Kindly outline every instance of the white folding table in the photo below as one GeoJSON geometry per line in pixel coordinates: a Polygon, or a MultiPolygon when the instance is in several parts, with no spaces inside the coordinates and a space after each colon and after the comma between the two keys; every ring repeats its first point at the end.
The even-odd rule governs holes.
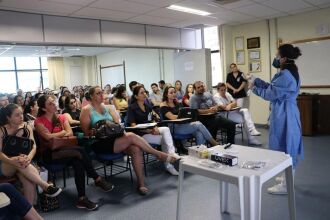
{"type": "Polygon", "coordinates": [[[220,209],[222,213],[228,211],[228,184],[230,183],[236,185],[239,190],[240,209],[241,219],[244,220],[261,220],[261,192],[263,183],[267,181],[280,173],[280,172],[285,171],[287,186],[290,217],[291,220],[296,220],[294,186],[292,167],[292,158],[288,155],[282,152],[237,145],[233,145],[229,150],[224,150],[222,146],[215,147],[215,151],[234,155],[238,157],[239,165],[231,167],[229,166],[223,165],[219,168],[211,168],[202,164],[204,159],[200,159],[187,156],[180,161],[179,180],[177,203],[177,210],[176,219],[179,220],[181,216],[183,185],[185,172],[196,174],[220,181],[220,209]],[[259,161],[266,162],[265,167],[256,170],[241,168],[240,165],[247,161],[259,161]]]}

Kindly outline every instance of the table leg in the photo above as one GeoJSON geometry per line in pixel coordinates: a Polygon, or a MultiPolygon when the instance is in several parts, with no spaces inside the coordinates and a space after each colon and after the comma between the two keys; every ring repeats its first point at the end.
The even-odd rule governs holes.
{"type": "Polygon", "coordinates": [[[241,219],[244,220],[260,220],[261,218],[261,189],[260,180],[258,177],[252,176],[250,177],[243,177],[239,179],[239,193],[240,199],[241,219]]]}
{"type": "Polygon", "coordinates": [[[220,212],[223,213],[228,212],[228,183],[226,182],[220,181],[220,212]]]}
{"type": "Polygon", "coordinates": [[[184,187],[182,187],[184,179],[184,171],[182,167],[182,160],[180,163],[179,169],[178,186],[178,192],[177,201],[177,205],[176,220],[180,220],[181,218],[181,210],[182,194],[182,188],[184,187]]]}
{"type": "Polygon", "coordinates": [[[285,169],[285,171],[287,188],[288,194],[289,210],[290,214],[290,218],[291,220],[295,220],[296,218],[296,214],[295,199],[294,182],[292,167],[293,166],[290,166],[285,169]]]}

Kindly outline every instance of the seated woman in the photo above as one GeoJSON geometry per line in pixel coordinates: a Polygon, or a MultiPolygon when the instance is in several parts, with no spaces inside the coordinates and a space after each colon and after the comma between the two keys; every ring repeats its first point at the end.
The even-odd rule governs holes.
{"type": "MultiPolygon", "coordinates": [[[[78,200],[76,204],[76,208],[83,208],[89,210],[94,210],[98,208],[98,204],[90,201],[85,194],[85,171],[88,176],[94,179],[95,185],[101,188],[106,192],[111,191],[114,187],[111,183],[107,182],[98,175],[94,169],[90,160],[82,147],[76,146],[78,147],[62,148],[53,151],[49,147],[42,152],[42,157],[45,163],[61,163],[73,165],[75,182],[78,194],[78,200]]],[[[46,141],[48,141],[54,138],[60,138],[74,135],[73,134],[71,128],[64,115],[57,115],[56,105],[53,99],[48,95],[44,95],[39,98],[37,102],[39,107],[38,116],[35,121],[35,128],[40,138],[46,141]]]]}
{"type": "Polygon", "coordinates": [[[128,100],[126,92],[126,89],[124,85],[120,85],[117,90],[116,93],[113,98],[113,102],[117,110],[123,111],[128,109],[128,100]]]}
{"type": "Polygon", "coordinates": [[[64,110],[62,112],[68,121],[71,126],[80,125],[80,123],[79,119],[81,111],[77,108],[77,102],[76,97],[72,94],[65,98],[64,106],[64,110]]]}
{"type": "Polygon", "coordinates": [[[8,183],[1,183],[0,186],[0,192],[4,193],[10,200],[10,204],[2,208],[0,208],[0,219],[15,219],[34,220],[43,220],[43,219],[37,212],[33,207],[22,195],[14,186],[8,183]]]}
{"type": "Polygon", "coordinates": [[[193,84],[188,84],[186,87],[185,93],[182,99],[182,103],[184,107],[189,107],[189,101],[190,97],[194,94],[194,91],[193,84]]]}
{"type": "Polygon", "coordinates": [[[181,104],[184,94],[184,93],[182,89],[182,82],[180,80],[176,80],[175,85],[176,95],[178,102],[180,102],[181,104]]]}
{"type": "Polygon", "coordinates": [[[34,120],[36,119],[38,111],[38,108],[37,101],[33,99],[25,106],[24,111],[24,121],[27,122],[34,130],[34,120]]]}
{"type": "Polygon", "coordinates": [[[248,109],[246,108],[240,108],[239,110],[231,111],[230,110],[237,107],[237,103],[233,97],[232,98],[231,94],[226,91],[226,84],[224,83],[218,83],[217,88],[217,93],[213,96],[216,103],[219,107],[221,109],[225,111],[220,112],[221,115],[225,117],[227,116],[228,118],[236,123],[244,123],[244,129],[246,134],[248,138],[248,144],[250,145],[254,145],[258,146],[262,143],[256,138],[252,136],[256,136],[260,135],[260,132],[256,130],[255,125],[253,121],[250,113],[248,109]]]}
{"type": "MultiPolygon", "coordinates": [[[[184,124],[176,124],[175,127],[175,133],[180,134],[194,134],[194,135],[196,139],[196,144],[199,145],[203,144],[207,141],[213,146],[220,144],[215,140],[213,138],[206,127],[201,123],[202,122],[197,121],[196,122],[192,122],[184,124]]],[[[161,104],[161,115],[162,113],[164,119],[171,120],[177,119],[179,111],[180,105],[176,100],[176,91],[174,87],[166,87],[163,94],[163,101],[161,104]]]]}
{"type": "MultiPolygon", "coordinates": [[[[145,90],[142,86],[138,86],[133,89],[133,94],[131,98],[131,102],[127,114],[127,119],[126,123],[133,127],[139,124],[148,123],[153,122],[152,116],[153,114],[151,106],[144,103],[147,98],[145,90]]],[[[153,129],[149,129],[143,130],[137,133],[141,136],[149,143],[161,145],[162,151],[171,154],[175,154],[175,148],[173,144],[173,140],[170,131],[168,127],[154,127],[153,129]]],[[[166,161],[165,166],[168,172],[173,175],[178,175],[178,173],[175,169],[173,165],[167,162],[166,161]]]]}
{"type": "MultiPolygon", "coordinates": [[[[142,195],[146,195],[149,190],[145,187],[144,180],[142,165],[143,158],[142,157],[142,151],[144,151],[154,155],[160,160],[173,163],[178,159],[174,156],[156,150],[149,145],[144,139],[133,133],[129,132],[125,132],[123,136],[113,139],[102,140],[98,140],[91,146],[95,153],[117,153],[124,152],[132,157],[133,168],[134,168],[138,183],[138,192],[142,195]]],[[[98,86],[89,88],[89,92],[91,99],[91,104],[82,109],[82,112],[80,118],[82,130],[83,130],[85,135],[89,136],[93,136],[95,132],[95,126],[98,121],[103,120],[107,120],[111,121],[115,123],[119,123],[120,118],[114,109],[104,105],[103,102],[103,94],[102,89],[98,86]]]]}
{"type": "Polygon", "coordinates": [[[50,184],[44,181],[40,176],[38,171],[31,163],[32,160],[36,152],[36,145],[34,141],[33,132],[30,126],[23,122],[23,114],[21,109],[18,105],[14,104],[10,104],[1,110],[2,116],[1,122],[4,122],[0,130],[0,159],[2,162],[1,167],[1,171],[4,176],[11,177],[16,175],[22,184],[23,186],[23,191],[24,195],[31,205],[34,201],[36,185],[40,186],[44,191],[45,194],[51,197],[57,196],[61,191],[61,189],[50,184]],[[8,135],[14,135],[31,139],[33,143],[32,149],[28,155],[20,154],[22,155],[10,157],[3,153],[2,149],[5,145],[7,141],[8,135]]]}

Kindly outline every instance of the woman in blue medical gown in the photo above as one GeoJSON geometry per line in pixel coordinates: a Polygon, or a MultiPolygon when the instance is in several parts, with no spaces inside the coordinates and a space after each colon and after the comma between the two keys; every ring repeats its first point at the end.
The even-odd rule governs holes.
{"type": "MultiPolygon", "coordinates": [[[[299,48],[285,43],[278,48],[278,59],[273,62],[274,67],[280,68],[280,72],[274,75],[270,83],[265,82],[257,77],[254,81],[252,89],[253,93],[270,102],[271,106],[269,140],[269,147],[270,149],[284,152],[290,155],[293,161],[293,167],[294,171],[298,162],[298,157],[303,158],[303,147],[300,114],[297,105],[296,100],[299,93],[300,85],[300,80],[297,66],[296,66],[295,61],[301,54],[299,48]]],[[[278,183],[272,187],[268,188],[268,192],[274,194],[287,194],[285,177],[284,176],[276,178],[278,183]]]]}

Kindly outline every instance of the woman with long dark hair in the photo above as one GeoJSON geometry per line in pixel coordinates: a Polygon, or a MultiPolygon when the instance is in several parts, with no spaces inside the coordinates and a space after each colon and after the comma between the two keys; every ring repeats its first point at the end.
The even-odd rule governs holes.
{"type": "Polygon", "coordinates": [[[180,80],[176,80],[175,83],[176,97],[179,102],[181,102],[183,98],[184,94],[184,93],[182,89],[182,82],[180,80]]]}
{"type": "Polygon", "coordinates": [[[80,123],[79,119],[81,111],[77,108],[77,100],[75,96],[75,95],[72,94],[65,98],[64,104],[64,108],[62,112],[65,116],[69,122],[70,125],[80,125],[80,123]]]}
{"type": "MultiPolygon", "coordinates": [[[[139,124],[154,122],[153,119],[153,114],[156,114],[152,109],[151,105],[146,104],[147,96],[145,90],[143,86],[137,86],[133,89],[133,93],[130,105],[127,114],[127,119],[126,121],[128,125],[133,127],[139,124]]],[[[162,151],[167,153],[177,155],[175,153],[175,149],[172,136],[168,127],[153,127],[155,128],[143,130],[137,134],[141,136],[149,143],[161,145],[162,151]]],[[[174,166],[168,162],[165,162],[165,167],[168,172],[173,175],[178,175],[178,173],[174,166]]]]}
{"type": "MultiPolygon", "coordinates": [[[[73,147],[61,148],[57,150],[53,150],[49,148],[45,149],[42,153],[43,160],[47,163],[62,163],[72,165],[74,172],[74,177],[78,195],[78,200],[76,203],[76,208],[83,208],[89,210],[94,210],[98,208],[98,204],[89,200],[85,194],[85,171],[88,176],[94,179],[95,185],[101,188],[106,192],[111,191],[114,186],[100,177],[95,171],[90,160],[82,147],[76,146],[78,147],[73,147]]],[[[45,95],[39,98],[37,102],[39,107],[37,119],[35,121],[35,128],[41,140],[49,141],[54,138],[64,138],[69,136],[73,136],[72,130],[64,115],[57,115],[56,105],[52,97],[45,95]]]]}
{"type": "MultiPolygon", "coordinates": [[[[270,149],[284,152],[291,155],[293,162],[293,172],[296,169],[299,157],[303,159],[303,147],[301,126],[299,109],[298,109],[296,100],[300,89],[300,79],[298,69],[294,61],[301,55],[300,49],[290,44],[284,44],[279,47],[278,50],[280,72],[274,75],[270,83],[265,82],[259,78],[252,80],[252,91],[265,100],[270,101],[271,107],[269,137],[269,147],[270,149]]],[[[268,192],[274,194],[287,194],[285,178],[277,178],[280,183],[268,189],[268,192]]]]}
{"type": "Polygon", "coordinates": [[[189,84],[186,86],[185,93],[182,99],[182,103],[184,107],[189,107],[189,101],[190,97],[194,94],[194,89],[193,84],[189,84]]]}
{"type": "Polygon", "coordinates": [[[119,85],[117,90],[116,93],[113,98],[113,102],[116,108],[116,109],[121,111],[123,110],[127,110],[128,106],[128,99],[126,91],[126,87],[123,85],[119,85]]]}
{"type": "MultiPolygon", "coordinates": [[[[163,152],[156,150],[149,145],[144,139],[133,133],[129,132],[125,132],[123,136],[117,138],[102,140],[98,140],[91,146],[95,153],[117,153],[124,152],[132,157],[133,168],[134,168],[138,183],[138,191],[141,195],[145,195],[150,191],[145,186],[142,165],[142,151],[147,152],[156,156],[159,160],[174,163],[178,158],[173,155],[167,154],[163,152]]],[[[89,89],[89,93],[91,98],[91,103],[82,109],[80,118],[82,130],[86,136],[91,136],[95,135],[95,129],[96,123],[101,120],[105,120],[110,121],[117,124],[121,121],[115,109],[111,108],[103,104],[103,93],[102,89],[98,86],[94,86],[89,89]]]]}
{"type": "Polygon", "coordinates": [[[57,196],[62,190],[46,182],[41,178],[37,169],[33,166],[31,162],[36,153],[36,145],[34,140],[32,128],[23,122],[23,113],[21,109],[18,105],[14,104],[9,104],[1,110],[2,117],[1,117],[0,142],[0,159],[2,162],[1,166],[1,170],[4,176],[11,177],[15,175],[19,178],[23,186],[23,193],[27,200],[32,204],[34,200],[35,194],[36,185],[40,186],[44,190],[45,194],[51,197],[57,196]],[[23,137],[31,139],[32,148],[29,154],[27,155],[22,154],[17,156],[8,156],[2,152],[3,147],[7,144],[10,135],[14,135],[19,137],[23,137]]]}
{"type": "MultiPolygon", "coordinates": [[[[196,122],[192,122],[184,124],[179,124],[175,125],[175,133],[180,134],[192,134],[195,136],[197,145],[205,144],[206,140],[207,141],[212,145],[218,145],[218,142],[215,141],[212,136],[205,126],[200,122],[198,121],[194,121],[196,122]]],[[[175,88],[170,86],[171,87],[166,87],[163,94],[163,101],[161,104],[161,115],[162,113],[164,119],[170,120],[174,120],[178,118],[179,111],[180,105],[176,100],[176,92],[175,88]]]]}

